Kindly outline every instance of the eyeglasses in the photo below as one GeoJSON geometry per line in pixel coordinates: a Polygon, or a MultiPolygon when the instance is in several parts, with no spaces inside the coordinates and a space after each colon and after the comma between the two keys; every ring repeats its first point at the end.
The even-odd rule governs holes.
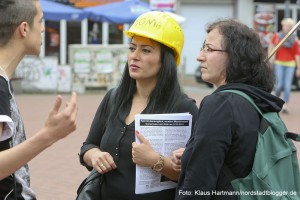
{"type": "Polygon", "coordinates": [[[211,53],[216,51],[221,52],[226,52],[226,50],[218,49],[214,49],[209,47],[204,43],[201,49],[199,50],[202,51],[206,54],[211,53]]]}

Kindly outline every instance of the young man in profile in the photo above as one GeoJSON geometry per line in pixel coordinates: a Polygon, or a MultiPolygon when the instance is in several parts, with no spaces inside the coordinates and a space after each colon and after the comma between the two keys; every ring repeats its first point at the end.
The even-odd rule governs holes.
{"type": "Polygon", "coordinates": [[[56,102],[43,127],[32,137],[26,140],[23,123],[15,101],[12,87],[9,80],[12,76],[18,65],[25,55],[38,55],[40,52],[42,37],[44,31],[43,18],[43,14],[39,0],[1,0],[0,3],[0,95],[0,199],[11,200],[11,199],[26,200],[35,200],[36,198],[34,193],[30,187],[30,183],[27,163],[45,149],[57,141],[65,137],[76,129],[77,107],[77,98],[74,92],[71,98],[64,109],[59,112],[62,102],[61,96],[57,96],[56,102]]]}

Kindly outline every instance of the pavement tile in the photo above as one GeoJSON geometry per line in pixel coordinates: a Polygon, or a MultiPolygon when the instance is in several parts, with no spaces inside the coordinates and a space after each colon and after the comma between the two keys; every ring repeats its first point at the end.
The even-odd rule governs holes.
{"type": "MultiPolygon", "coordinates": [[[[79,105],[77,130],[66,138],[58,142],[51,147],[47,149],[29,163],[31,176],[31,185],[37,194],[38,200],[75,200],[76,196],[76,190],[83,179],[88,175],[88,171],[79,164],[78,155],[79,150],[88,133],[91,123],[97,108],[106,91],[95,91],[92,93],[78,95],[78,105],[79,105]]],[[[16,99],[24,121],[27,137],[29,137],[38,131],[42,126],[55,101],[56,94],[17,94],[16,99]]],[[[300,116],[300,106],[299,102],[300,96],[300,92],[293,92],[291,95],[290,110],[289,114],[281,115],[289,130],[293,132],[300,132],[300,126],[299,122],[300,116]]],[[[211,93],[214,90],[209,88],[202,84],[197,84],[190,80],[186,80],[184,90],[197,101],[198,107],[203,97],[211,93]]],[[[63,97],[64,103],[69,99],[70,95],[64,93],[63,97]]],[[[297,143],[299,161],[300,159],[300,143],[297,143]]]]}

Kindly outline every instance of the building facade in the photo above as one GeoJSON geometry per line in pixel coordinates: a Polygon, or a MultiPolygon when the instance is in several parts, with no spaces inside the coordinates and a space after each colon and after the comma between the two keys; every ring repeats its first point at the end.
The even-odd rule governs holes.
{"type": "MultiPolygon", "coordinates": [[[[176,13],[186,18],[185,22],[181,25],[185,35],[185,42],[182,54],[182,65],[185,65],[185,74],[193,74],[199,64],[196,59],[206,34],[205,29],[208,23],[221,18],[232,18],[237,19],[251,27],[262,29],[263,28],[268,29],[267,32],[272,32],[280,29],[280,20],[288,14],[291,17],[296,21],[300,18],[299,11],[299,6],[295,4],[294,0],[210,0],[176,0],[176,13]],[[255,16],[257,11],[257,7],[262,5],[272,6],[273,12],[273,21],[270,26],[256,26],[255,21],[255,16]]],[[[98,38],[97,43],[102,44],[120,44],[128,42],[127,38],[123,36],[123,30],[128,29],[130,25],[109,24],[105,23],[89,21],[84,23],[80,22],[66,22],[67,30],[66,35],[64,40],[67,42],[67,46],[70,44],[82,44],[84,45],[93,43],[97,40],[91,40],[91,34],[96,27],[98,38]]],[[[59,47],[63,46],[62,39],[59,44],[52,41],[53,39],[58,38],[56,33],[58,32],[61,38],[61,27],[58,22],[46,22],[51,29],[55,28],[56,32],[47,32],[46,37],[46,50],[45,55],[62,55],[61,51],[67,51],[69,49],[63,50],[59,47]]],[[[60,64],[67,64],[69,60],[60,56],[60,64]]],[[[269,36],[266,32],[262,33],[267,46],[269,36]]],[[[64,57],[68,57],[68,53],[64,53],[64,57]]],[[[145,0],[144,1],[149,2],[152,0],[145,0]]]]}
{"type": "MultiPolygon", "coordinates": [[[[206,33],[205,29],[208,23],[221,18],[232,18],[237,19],[260,32],[262,41],[264,41],[266,47],[270,37],[273,32],[281,29],[280,22],[284,17],[290,17],[297,21],[300,19],[300,12],[299,7],[296,3],[296,0],[177,0],[177,5],[176,12],[186,18],[185,23],[181,25],[185,35],[185,42],[182,54],[182,59],[186,74],[194,74],[195,71],[199,63],[196,59],[204,40],[206,33]],[[272,17],[268,22],[264,22],[258,21],[264,25],[258,24],[256,18],[258,10],[258,7],[263,8],[264,12],[270,12],[272,17]]],[[[266,16],[265,15],[258,15],[260,16],[266,16]]]]}

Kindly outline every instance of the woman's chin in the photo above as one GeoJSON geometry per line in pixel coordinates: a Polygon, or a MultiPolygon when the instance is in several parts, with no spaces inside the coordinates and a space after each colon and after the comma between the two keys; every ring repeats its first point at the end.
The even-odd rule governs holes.
{"type": "Polygon", "coordinates": [[[210,82],[210,81],[206,76],[202,76],[202,80],[205,82],[211,83],[210,82]]]}

